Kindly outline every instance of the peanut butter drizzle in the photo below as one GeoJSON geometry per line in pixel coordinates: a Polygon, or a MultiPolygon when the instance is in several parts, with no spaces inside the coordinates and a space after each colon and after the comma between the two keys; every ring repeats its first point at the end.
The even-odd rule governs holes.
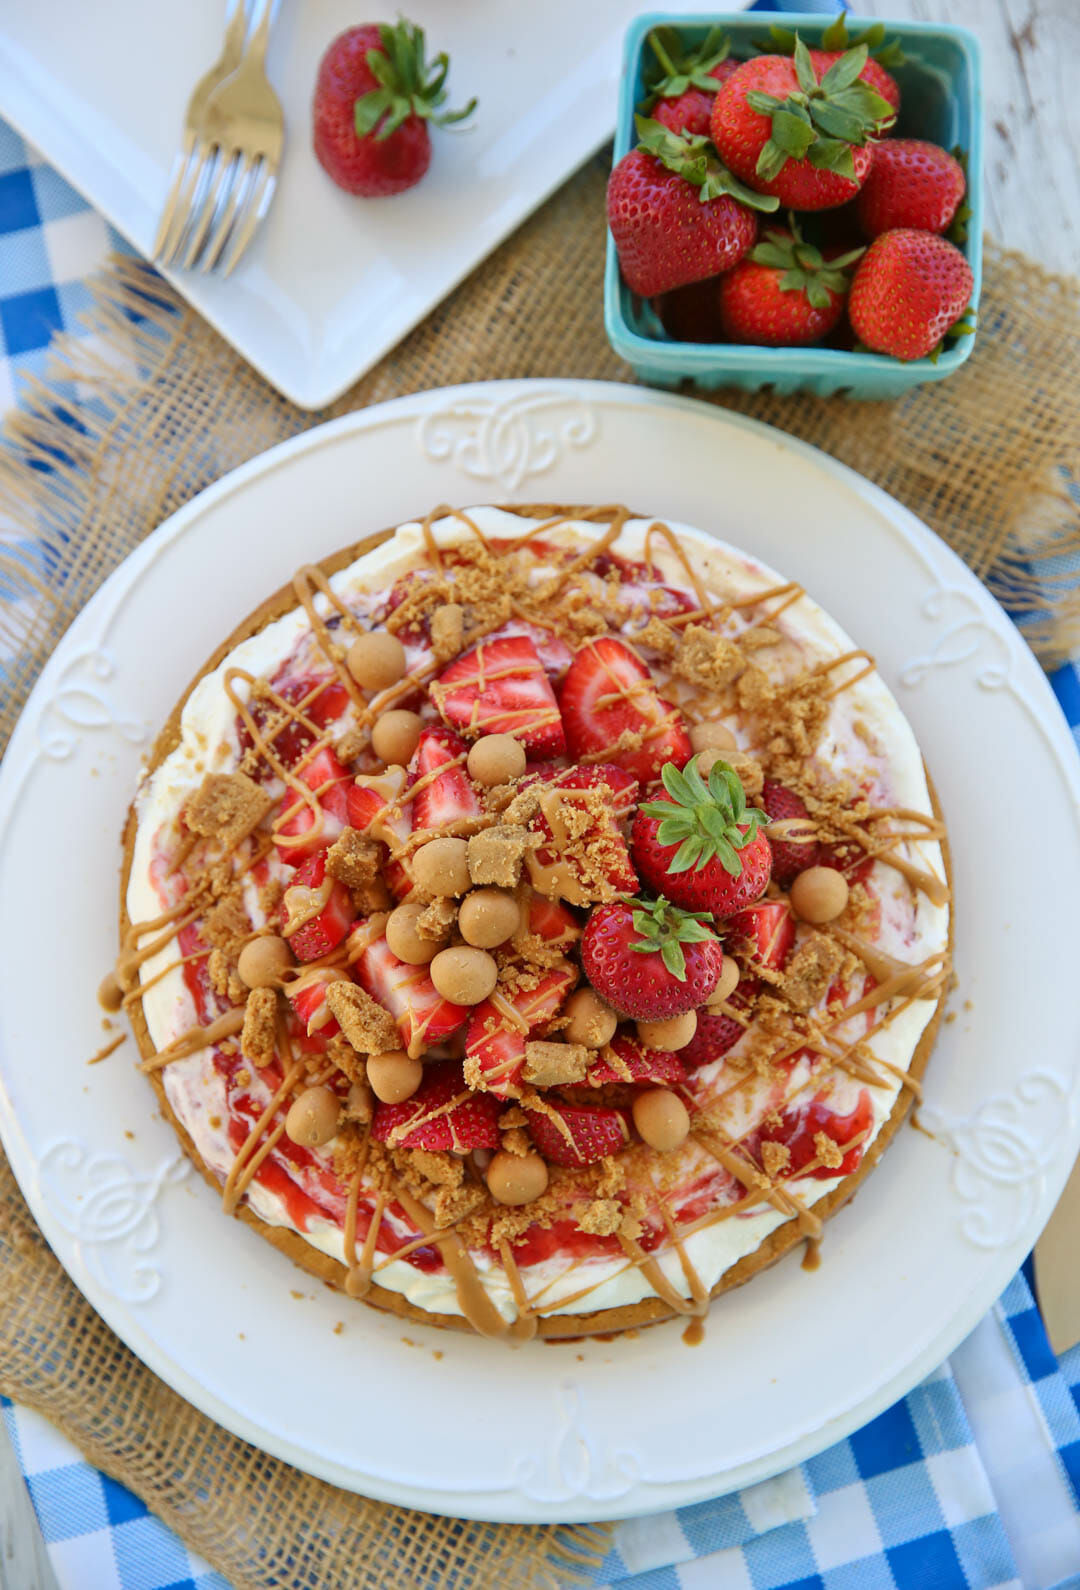
{"type": "Polygon", "coordinates": [[[367,1295],[372,1285],[373,1264],[377,1241],[388,1197],[386,1187],[379,1187],[364,1244],[359,1258],[349,1265],[345,1283],[346,1294],[353,1298],[361,1299],[367,1295]]]}
{"type": "MultiPolygon", "coordinates": [[[[683,1315],[703,1313],[709,1304],[707,1294],[703,1302],[696,1297],[684,1298],[666,1277],[653,1255],[646,1253],[637,1241],[620,1232],[619,1241],[626,1255],[642,1273],[657,1296],[675,1312],[683,1315]]],[[[700,1277],[696,1281],[700,1289],[700,1277]]],[[[677,1244],[682,1255],[681,1244],[677,1244]]]]}
{"type": "Polygon", "coordinates": [[[951,891],[946,882],[933,873],[917,867],[892,850],[888,849],[873,852],[876,859],[892,867],[904,876],[913,889],[920,890],[934,906],[942,907],[951,900],[951,891]]]}
{"type": "Polygon", "coordinates": [[[499,1313],[483,1286],[467,1249],[457,1232],[437,1232],[430,1211],[402,1186],[397,1186],[395,1197],[410,1219],[438,1248],[444,1264],[455,1285],[457,1300],[462,1313],[474,1330],[485,1337],[501,1337],[510,1333],[510,1324],[499,1313]]]}
{"type": "Polygon", "coordinates": [[[127,1034],[126,1030],[120,1032],[113,1037],[91,1056],[86,1063],[91,1066],[102,1062],[118,1049],[120,1045],[126,1041],[127,1034]]]}
{"type": "Polygon", "coordinates": [[[519,1269],[508,1242],[503,1238],[498,1245],[499,1255],[510,1284],[512,1294],[518,1310],[518,1316],[511,1326],[510,1333],[516,1340],[531,1340],[535,1338],[538,1328],[538,1320],[533,1310],[519,1269]]]}
{"type": "Polygon", "coordinates": [[[228,1214],[233,1212],[265,1159],[285,1132],[284,1118],[276,1124],[257,1150],[257,1144],[283,1103],[290,1095],[306,1069],[305,1060],[294,1061],[292,1049],[284,1019],[279,1015],[278,1028],[278,1042],[282,1055],[290,1064],[279,1086],[248,1133],[244,1142],[237,1151],[223,1188],[223,1207],[228,1214]]]}
{"type": "Polygon", "coordinates": [[[173,971],[194,961],[207,959],[211,951],[207,949],[179,957],[169,963],[152,977],[135,985],[122,996],[121,1007],[126,1009],[142,998],[145,993],[173,971]]]}
{"type": "Polygon", "coordinates": [[[706,1313],[710,1302],[710,1294],[689,1257],[680,1233],[668,1204],[660,1198],[659,1206],[668,1234],[676,1249],[687,1285],[691,1300],[695,1307],[690,1311],[702,1314],[706,1313]]]}
{"type": "Polygon", "coordinates": [[[232,1007],[206,1026],[194,1026],[188,1029],[155,1055],[141,1064],[140,1069],[146,1073],[158,1070],[174,1061],[186,1058],[204,1048],[211,1047],[223,1039],[235,1035],[243,1026],[245,1012],[243,1007],[232,1007]]]}
{"type": "Polygon", "coordinates": [[[652,540],[654,536],[664,541],[683,568],[699,601],[703,616],[711,620],[715,610],[714,606],[703,584],[690,562],[681,544],[668,525],[660,521],[653,521],[648,527],[645,537],[645,560],[650,578],[655,580],[656,573],[652,555],[652,540]]]}
{"type": "Polygon", "coordinates": [[[819,1268],[821,1263],[820,1251],[821,1239],[807,1238],[804,1254],[800,1267],[808,1271],[813,1271],[819,1268]]]}
{"type": "Polygon", "coordinates": [[[877,987],[855,1004],[844,1007],[840,1020],[845,1021],[852,1015],[871,1008],[899,995],[925,997],[940,981],[943,971],[942,963],[947,957],[944,951],[936,952],[922,962],[909,964],[898,960],[846,930],[831,923],[826,930],[845,947],[860,958],[877,983],[877,987]]]}
{"type": "Polygon", "coordinates": [[[100,1005],[103,1009],[111,1014],[119,1013],[123,1003],[124,993],[114,971],[110,971],[103,979],[99,986],[97,998],[100,1005]]]}
{"type": "Polygon", "coordinates": [[[120,988],[126,991],[137,983],[137,973],[143,964],[165,948],[180,931],[198,917],[203,907],[187,908],[185,900],[181,901],[157,917],[143,922],[131,924],[124,933],[121,950],[117,957],[113,975],[120,988]],[[149,933],[159,933],[151,942],[139,949],[139,940],[149,933]],[[164,927],[165,932],[157,932],[164,927]]]}
{"type": "MultiPolygon", "coordinates": [[[[699,1128],[691,1134],[695,1142],[713,1157],[750,1195],[750,1204],[764,1199],[788,1218],[795,1218],[800,1232],[808,1236],[820,1236],[822,1225],[820,1218],[814,1215],[786,1188],[775,1183],[761,1184],[762,1175],[753,1164],[734,1151],[735,1146],[711,1141],[712,1133],[699,1128]]],[[[722,1210],[716,1212],[718,1218],[722,1218],[730,1211],[722,1210]]],[[[731,1213],[746,1202],[740,1199],[740,1204],[730,1208],[731,1213]]],[[[800,1174],[805,1174],[806,1166],[800,1174]]]]}
{"type": "Polygon", "coordinates": [[[832,700],[843,691],[849,688],[874,671],[876,664],[872,655],[861,648],[856,648],[840,654],[834,658],[825,660],[808,671],[812,678],[832,673],[837,668],[846,663],[862,659],[864,664],[854,673],[834,686],[824,699],[832,700]]]}
{"type": "Polygon", "coordinates": [[[316,642],[333,668],[338,680],[346,689],[354,706],[362,708],[366,703],[363,695],[339,654],[341,648],[336,645],[324,620],[318,612],[314,597],[316,591],[328,601],[351,631],[358,636],[363,629],[349,608],[338,598],[325,574],[317,566],[308,564],[301,567],[293,576],[292,585],[298,601],[303,607],[316,642]]]}
{"type": "Polygon", "coordinates": [[[684,1344],[692,1347],[700,1345],[704,1339],[705,1329],[703,1318],[695,1317],[689,1320],[682,1334],[681,1338],[684,1344]]]}

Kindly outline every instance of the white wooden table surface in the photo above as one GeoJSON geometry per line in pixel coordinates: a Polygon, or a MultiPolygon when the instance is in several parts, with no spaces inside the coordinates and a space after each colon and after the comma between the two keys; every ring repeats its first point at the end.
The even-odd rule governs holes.
{"type": "MultiPolygon", "coordinates": [[[[1080,0],[867,0],[852,7],[859,16],[947,21],[966,26],[979,36],[983,49],[986,126],[985,190],[987,229],[1006,245],[1026,252],[1054,271],[1080,273],[1080,96],[1073,81],[1080,56],[1080,0]]],[[[19,1469],[5,1431],[0,1426],[0,1590],[57,1590],[19,1469]]]]}

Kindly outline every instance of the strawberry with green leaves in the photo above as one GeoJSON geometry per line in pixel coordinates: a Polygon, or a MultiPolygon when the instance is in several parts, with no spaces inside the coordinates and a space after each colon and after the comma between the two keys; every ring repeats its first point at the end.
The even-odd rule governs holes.
{"type": "Polygon", "coordinates": [[[605,904],[594,910],[585,929],[581,944],[582,965],[593,988],[619,1013],[637,1020],[663,1020],[702,1006],[718,982],[724,954],[714,932],[706,923],[706,914],[685,912],[662,897],[652,902],[638,898],[605,904]]]}
{"type": "Polygon", "coordinates": [[[962,321],[973,291],[973,274],[964,254],[953,244],[935,233],[913,229],[896,229],[877,236],[856,268],[847,303],[851,326],[867,349],[908,361],[935,354],[945,334],[962,321]]]}
{"type": "Polygon", "coordinates": [[[731,269],[749,250],[757,237],[756,210],[775,210],[777,202],[738,181],[718,160],[706,137],[675,134],[655,120],[636,117],[640,143],[613,168],[607,190],[607,216],[624,280],[632,291],[646,298],[731,269]]]}
{"type": "MultiPolygon", "coordinates": [[[[898,38],[886,39],[885,23],[875,23],[861,32],[852,34],[846,26],[846,10],[842,12],[824,31],[819,47],[809,52],[820,77],[845,52],[863,45],[868,49],[868,59],[859,79],[881,94],[897,112],[900,105],[900,88],[888,69],[906,65],[906,58],[898,38]]],[[[800,37],[796,32],[773,24],[769,30],[769,38],[754,41],[761,52],[792,55],[800,37]]]]}
{"type": "Polygon", "coordinates": [[[711,119],[711,136],[723,163],[744,182],[795,210],[821,210],[842,204],[854,197],[869,172],[873,156],[872,141],[882,135],[896,114],[887,99],[859,78],[869,58],[865,44],[846,52],[819,76],[807,47],[798,39],[793,56],[763,55],[743,64],[719,90],[711,119]]]}
{"type": "Polygon", "coordinates": [[[828,260],[819,248],[804,241],[793,214],[787,230],[770,229],[746,258],[716,284],[724,339],[736,343],[772,346],[806,346],[820,341],[837,326],[843,315],[849,283],[848,268],[865,252],[860,248],[828,260]]]}
{"type": "Polygon", "coordinates": [[[443,126],[465,119],[475,107],[475,98],[461,111],[442,111],[449,60],[443,52],[427,63],[423,29],[401,19],[395,24],[366,24],[348,29],[332,41],[320,61],[313,103],[313,138],[316,157],[333,181],[347,192],[366,197],[388,196],[402,192],[420,182],[432,157],[429,124],[443,126]]]}
{"type": "Polygon", "coordinates": [[[661,777],[666,794],[639,806],[631,832],[631,853],[638,872],[645,884],[688,910],[726,917],[753,903],[763,894],[771,876],[771,849],[764,830],[767,815],[756,807],[747,807],[743,787],[733,768],[721,759],[712,766],[707,783],[692,760],[681,770],[671,762],[664,766],[661,777]]]}
{"type": "Polygon", "coordinates": [[[719,87],[737,68],[738,63],[730,58],[730,38],[720,27],[712,27],[696,47],[686,51],[676,28],[660,27],[650,31],[647,41],[655,59],[655,67],[647,76],[648,96],[641,106],[642,113],[653,117],[671,131],[707,136],[712,107],[719,87]]]}

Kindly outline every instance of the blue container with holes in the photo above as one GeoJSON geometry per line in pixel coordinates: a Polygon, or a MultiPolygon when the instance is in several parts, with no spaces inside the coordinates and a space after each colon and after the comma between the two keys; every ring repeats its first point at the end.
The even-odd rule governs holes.
{"type": "MultiPolygon", "coordinates": [[[[969,357],[975,338],[969,335],[947,343],[935,364],[930,358],[907,362],[885,356],[826,347],[779,348],[677,341],[668,335],[650,304],[631,293],[621,279],[614,245],[609,233],[605,277],[605,325],[610,344],[644,382],[667,388],[691,385],[710,390],[726,387],[787,393],[804,390],[823,396],[839,394],[866,399],[892,399],[921,383],[946,378],[969,357]]],[[[886,24],[886,37],[899,39],[907,63],[892,70],[903,95],[895,135],[921,138],[967,151],[969,221],[965,251],[974,276],[972,308],[978,310],[982,265],[982,102],[980,50],[975,36],[963,28],[909,21],[886,24]]],[[[636,144],[635,109],[645,96],[646,36],[657,25],[675,26],[688,46],[700,41],[711,26],[720,24],[732,38],[732,56],[748,59],[773,22],[797,32],[812,47],[818,46],[831,19],[820,14],[786,12],[779,14],[738,12],[697,15],[647,13],[630,26],[625,42],[614,151],[616,162],[636,144]]],[[[871,22],[848,17],[849,32],[855,36],[871,22]]]]}

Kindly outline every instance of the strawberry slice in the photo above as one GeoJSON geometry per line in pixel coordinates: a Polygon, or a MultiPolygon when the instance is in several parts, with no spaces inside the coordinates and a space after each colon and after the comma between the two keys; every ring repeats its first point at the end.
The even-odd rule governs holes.
{"type": "Polygon", "coordinates": [[[868,1089],[862,1088],[853,1109],[845,1116],[833,1111],[823,1096],[817,1095],[808,1101],[784,1110],[778,1123],[762,1127],[758,1135],[760,1142],[770,1141],[786,1144],[791,1157],[783,1172],[784,1177],[797,1176],[810,1161],[820,1156],[814,1137],[823,1132],[840,1150],[846,1150],[839,1165],[822,1164],[807,1173],[811,1178],[825,1180],[851,1174],[862,1160],[866,1142],[860,1141],[847,1148],[853,1139],[866,1132],[873,1123],[873,1111],[868,1089]]]}
{"type": "Polygon", "coordinates": [[[306,1051],[321,1051],[329,1040],[340,1033],[340,1026],[326,1004],[326,990],[332,982],[340,981],[344,974],[335,968],[315,968],[304,973],[285,988],[286,996],[299,1025],[299,1032],[295,1040],[306,1051]]]}
{"type": "MultiPolygon", "coordinates": [[[[738,1020],[722,1011],[712,1012],[699,1008],[696,1032],[691,1042],[677,1053],[685,1068],[693,1069],[721,1058],[732,1048],[746,1030],[738,1020]]],[[[761,983],[751,975],[744,975],[727,1001],[735,1009],[746,1012],[752,1007],[761,983]]]]}
{"type": "Polygon", "coordinates": [[[348,802],[347,791],[352,776],[327,745],[297,769],[297,776],[315,795],[322,813],[321,818],[304,799],[293,790],[287,788],[282,803],[283,820],[274,830],[274,841],[282,861],[289,865],[298,865],[321,847],[331,845],[342,831],[347,819],[348,802]]]}
{"type": "Polygon", "coordinates": [[[799,839],[799,830],[793,828],[789,837],[774,836],[770,831],[767,835],[772,853],[772,876],[783,885],[790,883],[798,873],[818,864],[820,846],[813,836],[813,828],[806,805],[800,797],[785,786],[771,780],[764,780],[760,803],[772,821],[807,820],[805,830],[809,838],[804,841],[799,839]]]}
{"type": "Polygon", "coordinates": [[[412,966],[397,960],[383,938],[379,937],[365,947],[357,963],[356,974],[361,986],[396,1019],[404,1047],[414,1059],[442,1042],[464,1024],[470,1013],[469,1007],[459,1006],[443,998],[434,987],[426,966],[412,966]]]}
{"type": "Polygon", "coordinates": [[[556,632],[544,626],[527,621],[516,619],[485,637],[487,644],[510,636],[525,635],[531,640],[541,663],[549,678],[556,682],[565,674],[573,659],[573,652],[556,632]]]}
{"type": "Polygon", "coordinates": [[[645,1047],[626,1034],[617,1034],[601,1057],[587,1072],[586,1080],[590,1086],[601,1086],[613,1083],[625,1083],[669,1086],[686,1082],[686,1075],[680,1056],[672,1052],[645,1047]],[[615,1063],[608,1056],[609,1051],[615,1058],[615,1063]]]}
{"type": "Polygon", "coordinates": [[[558,1118],[558,1123],[547,1113],[536,1110],[528,1111],[528,1128],[536,1146],[545,1159],[557,1165],[580,1167],[597,1161],[620,1150],[629,1140],[629,1132],[624,1115],[616,1109],[590,1106],[575,1106],[549,1100],[550,1109],[558,1118]]]}
{"type": "Polygon", "coordinates": [[[737,951],[745,955],[753,966],[777,972],[781,970],[789,955],[795,939],[795,923],[788,901],[763,899],[728,917],[724,924],[726,936],[737,951]]]}
{"type": "Polygon", "coordinates": [[[468,749],[458,735],[449,729],[435,727],[422,730],[409,770],[409,786],[421,785],[412,802],[413,830],[432,829],[441,831],[460,820],[481,815],[481,805],[475,789],[465,770],[464,764],[468,749]]]}
{"type": "MultiPolygon", "coordinates": [[[[530,820],[529,829],[546,842],[526,859],[530,876],[537,887],[552,887],[571,902],[582,906],[621,893],[637,894],[639,881],[618,823],[634,809],[639,791],[638,781],[619,767],[605,763],[589,767],[564,769],[550,780],[550,786],[567,791],[601,790],[609,803],[606,813],[593,815],[572,854],[560,851],[544,810],[538,810],[530,820]],[[598,880],[594,868],[595,861],[603,856],[603,881],[598,880]],[[561,862],[557,875],[550,870],[561,862]]],[[[588,813],[584,800],[575,802],[571,794],[566,802],[588,813]]]]}
{"type": "Polygon", "coordinates": [[[394,1147],[463,1153],[478,1148],[498,1148],[500,1140],[497,1119],[501,1106],[494,1096],[471,1093],[465,1081],[460,1060],[445,1060],[427,1065],[419,1089],[409,1100],[396,1104],[379,1103],[375,1109],[371,1131],[375,1138],[394,1147]]]}
{"type": "MultiPolygon", "coordinates": [[[[402,844],[411,831],[412,815],[408,806],[400,802],[406,786],[406,770],[398,766],[391,766],[379,775],[360,775],[347,790],[347,819],[351,827],[393,847],[402,844]]],[[[411,878],[401,862],[387,859],[383,868],[383,878],[395,896],[400,899],[408,894],[412,886],[411,878]]]]}
{"type": "MultiPolygon", "coordinates": [[[[321,682],[315,675],[295,679],[279,678],[269,681],[270,687],[281,699],[295,708],[298,715],[289,714],[274,732],[269,743],[273,752],[286,767],[293,768],[318,737],[308,724],[313,724],[320,728],[340,718],[351,704],[348,691],[334,675],[321,682]]],[[[282,708],[272,699],[254,698],[248,702],[248,712],[262,734],[282,716],[282,708]]],[[[238,716],[237,733],[241,755],[255,744],[246,722],[238,716]]]]}
{"type": "Polygon", "coordinates": [[[281,910],[283,926],[292,951],[298,960],[310,962],[330,953],[346,936],[356,916],[349,889],[326,874],[326,852],[321,849],[308,857],[296,871],[293,884],[284,891],[281,910]],[[290,932],[290,927],[298,921],[302,924],[290,932]]]}
{"type": "Polygon", "coordinates": [[[561,948],[567,948],[581,937],[581,926],[571,910],[557,900],[533,893],[528,906],[527,930],[545,942],[561,948]]]}
{"type": "Polygon", "coordinates": [[[469,1074],[475,1085],[501,1097],[516,1095],[521,1078],[528,1036],[555,1016],[576,982],[576,974],[569,967],[553,969],[545,974],[533,989],[518,992],[509,1002],[502,996],[498,1005],[490,998],[473,1008],[466,1032],[466,1057],[469,1062],[469,1074]],[[499,1006],[509,1004],[520,1020],[516,1022],[499,1006]]]}
{"type": "Polygon", "coordinates": [[[563,684],[560,700],[570,753],[576,757],[601,751],[609,752],[609,760],[637,778],[643,786],[658,778],[664,762],[675,761],[681,768],[693,753],[679,709],[664,701],[652,685],[649,669],[625,643],[609,635],[587,640],[578,651],[563,684]],[[643,735],[641,745],[635,749],[613,750],[621,734],[643,735]]]}
{"type": "Polygon", "coordinates": [[[431,695],[448,725],[471,737],[498,733],[512,735],[539,756],[560,755],[567,749],[559,707],[533,641],[526,635],[518,635],[489,637],[451,663],[431,686],[431,695]]]}

